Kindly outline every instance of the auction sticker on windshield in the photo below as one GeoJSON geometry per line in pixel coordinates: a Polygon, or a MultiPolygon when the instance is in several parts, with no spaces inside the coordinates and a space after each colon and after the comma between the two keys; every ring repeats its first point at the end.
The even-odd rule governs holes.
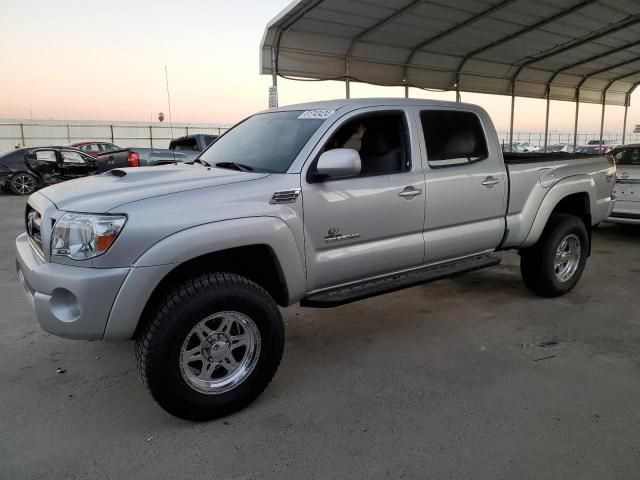
{"type": "Polygon", "coordinates": [[[300,115],[299,115],[298,119],[326,119],[336,112],[333,110],[309,110],[304,112],[300,115]]]}

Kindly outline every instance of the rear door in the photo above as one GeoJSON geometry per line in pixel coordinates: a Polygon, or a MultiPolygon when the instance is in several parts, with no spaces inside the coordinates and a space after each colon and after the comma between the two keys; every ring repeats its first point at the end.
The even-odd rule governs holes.
{"type": "Polygon", "coordinates": [[[482,121],[476,112],[455,109],[441,110],[422,109],[418,112],[421,128],[421,143],[425,158],[426,195],[425,236],[425,252],[426,264],[462,257],[495,249],[499,244],[504,233],[507,196],[507,175],[497,139],[488,137],[482,121]]]}
{"type": "Polygon", "coordinates": [[[43,148],[32,151],[26,156],[26,161],[28,168],[41,177],[44,184],[54,183],[60,179],[62,173],[56,150],[43,148]]]}
{"type": "Polygon", "coordinates": [[[422,231],[424,223],[424,178],[418,144],[409,127],[410,123],[406,110],[397,108],[367,109],[367,113],[353,112],[342,119],[328,131],[308,170],[303,173],[302,188],[308,289],[317,290],[421,265],[424,257],[424,243],[422,231]],[[363,171],[358,176],[336,179],[313,179],[315,163],[322,152],[334,148],[349,148],[359,151],[363,171]]]}

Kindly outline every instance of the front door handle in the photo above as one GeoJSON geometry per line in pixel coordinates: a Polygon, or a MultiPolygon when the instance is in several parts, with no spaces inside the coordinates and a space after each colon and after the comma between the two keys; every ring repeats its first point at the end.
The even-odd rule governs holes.
{"type": "Polygon", "coordinates": [[[417,189],[411,186],[406,186],[402,191],[398,193],[398,196],[408,198],[412,198],[422,193],[422,189],[417,189]]]}
{"type": "Polygon", "coordinates": [[[500,180],[495,178],[491,176],[489,176],[485,178],[485,179],[481,184],[484,186],[488,187],[486,188],[491,188],[495,185],[501,182],[500,181],[500,180]]]}

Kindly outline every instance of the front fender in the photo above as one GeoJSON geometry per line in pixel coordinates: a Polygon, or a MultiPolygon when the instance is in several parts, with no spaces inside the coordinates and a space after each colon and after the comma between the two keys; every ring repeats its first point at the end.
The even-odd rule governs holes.
{"type": "Polygon", "coordinates": [[[279,264],[288,293],[290,303],[296,303],[305,294],[305,274],[303,262],[293,234],[288,226],[283,220],[273,217],[250,217],[206,224],[186,229],[169,236],[153,245],[135,261],[116,298],[110,313],[104,337],[108,340],[125,339],[132,337],[147,301],[164,277],[177,266],[200,256],[232,248],[254,245],[267,245],[274,253],[279,264]]]}
{"type": "Polygon", "coordinates": [[[592,176],[588,175],[576,175],[564,179],[556,183],[550,188],[544,197],[538,209],[528,234],[525,240],[520,247],[522,248],[534,245],[540,237],[548,221],[551,214],[556,207],[563,199],[572,194],[587,193],[589,198],[590,210],[592,212],[597,211],[597,195],[596,184],[592,176]]]}

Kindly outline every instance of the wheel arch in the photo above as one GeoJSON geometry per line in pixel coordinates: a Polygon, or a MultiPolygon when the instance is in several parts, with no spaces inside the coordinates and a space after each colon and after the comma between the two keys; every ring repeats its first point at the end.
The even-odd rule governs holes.
{"type": "Polygon", "coordinates": [[[300,299],[305,291],[305,277],[302,259],[298,246],[290,229],[282,219],[271,217],[255,217],[206,224],[180,231],[157,243],[140,256],[133,266],[114,303],[105,332],[105,339],[131,338],[139,328],[141,321],[160,296],[165,294],[186,278],[206,272],[223,272],[241,275],[255,282],[267,291],[279,305],[286,306],[300,299]]]}
{"type": "Polygon", "coordinates": [[[527,236],[521,247],[528,247],[536,243],[540,237],[552,214],[557,213],[563,213],[575,216],[582,220],[590,236],[592,227],[592,213],[596,207],[596,186],[592,177],[587,175],[580,175],[565,179],[552,186],[543,199],[527,236]]]}

